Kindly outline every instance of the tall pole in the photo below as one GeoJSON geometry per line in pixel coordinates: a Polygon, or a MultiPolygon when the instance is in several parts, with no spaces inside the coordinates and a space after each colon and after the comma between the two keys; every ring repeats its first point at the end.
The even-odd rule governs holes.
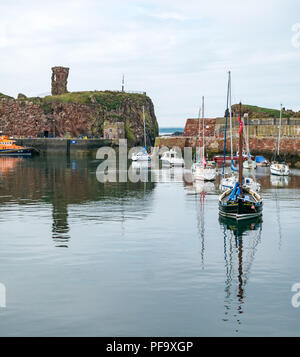
{"type": "Polygon", "coordinates": [[[203,145],[203,156],[202,160],[204,164],[205,153],[205,149],[204,136],[205,125],[204,127],[204,95],[202,98],[202,112],[203,126],[203,130],[202,134],[203,140],[202,145],[203,143],[202,147],[203,145]]]}
{"type": "Polygon", "coordinates": [[[123,73],[122,80],[122,92],[124,92],[125,85],[124,81],[125,82],[124,74],[123,73]]]}
{"type": "Polygon", "coordinates": [[[201,135],[201,123],[200,125],[201,119],[201,107],[200,105],[198,116],[198,135],[196,139],[196,162],[200,161],[201,156],[201,152],[199,152],[199,150],[201,151],[200,139],[201,135]],[[197,139],[199,142],[199,146],[197,150],[197,147],[197,139]]]}
{"type": "Polygon", "coordinates": [[[147,147],[146,138],[146,133],[145,118],[145,113],[144,106],[142,107],[143,111],[143,115],[144,129],[144,139],[145,149],[147,147]]]}
{"type": "Polygon", "coordinates": [[[227,132],[227,126],[228,118],[229,96],[230,81],[230,77],[229,76],[228,81],[227,95],[226,112],[225,130],[224,137],[224,146],[223,163],[223,168],[222,173],[224,176],[225,171],[226,157],[226,150],[227,132]]]}
{"type": "Polygon", "coordinates": [[[281,103],[280,118],[279,127],[278,142],[278,147],[277,152],[279,157],[280,151],[280,145],[281,131],[282,115],[282,110],[283,106],[281,103]]]}
{"type": "Polygon", "coordinates": [[[243,151],[242,153],[243,147],[243,130],[242,111],[242,105],[240,102],[240,116],[239,120],[240,124],[239,137],[239,181],[240,191],[242,195],[243,176],[243,151]]]}
{"type": "Polygon", "coordinates": [[[231,133],[230,137],[231,141],[231,163],[233,160],[233,146],[232,129],[232,106],[231,89],[231,71],[229,71],[229,106],[230,122],[230,129],[231,133]]]}

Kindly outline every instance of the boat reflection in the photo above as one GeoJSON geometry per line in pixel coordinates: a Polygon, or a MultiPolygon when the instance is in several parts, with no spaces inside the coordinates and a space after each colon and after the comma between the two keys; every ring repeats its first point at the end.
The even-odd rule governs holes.
{"type": "Polygon", "coordinates": [[[289,185],[290,177],[288,176],[280,176],[270,175],[270,182],[271,186],[276,187],[285,187],[289,185]]]}
{"type": "Polygon", "coordinates": [[[184,178],[184,186],[187,193],[191,195],[196,194],[196,195],[204,193],[209,194],[217,194],[218,188],[217,181],[211,181],[213,182],[198,180],[193,181],[191,171],[185,170],[183,180],[184,178]]]}
{"type": "Polygon", "coordinates": [[[250,274],[251,269],[258,246],[261,240],[262,226],[262,218],[260,217],[251,219],[244,222],[233,220],[228,218],[220,217],[219,220],[224,237],[224,256],[226,277],[225,284],[225,300],[224,298],[225,316],[223,321],[228,322],[232,322],[233,319],[235,324],[241,325],[241,320],[240,318],[244,311],[244,304],[246,295],[246,291],[245,291],[250,274]]]}
{"type": "Polygon", "coordinates": [[[0,157],[0,174],[1,176],[5,175],[12,170],[16,169],[15,168],[23,159],[19,157],[0,157]]]}
{"type": "Polygon", "coordinates": [[[166,183],[173,182],[183,182],[184,178],[184,169],[181,167],[175,167],[167,168],[163,167],[160,169],[155,169],[151,170],[151,181],[154,182],[166,183]]]}

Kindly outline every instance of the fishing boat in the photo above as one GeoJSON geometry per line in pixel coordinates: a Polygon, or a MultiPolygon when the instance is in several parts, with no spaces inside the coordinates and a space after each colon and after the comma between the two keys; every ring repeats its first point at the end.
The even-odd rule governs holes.
{"type": "Polygon", "coordinates": [[[237,220],[253,218],[262,215],[263,203],[262,199],[258,193],[243,185],[243,162],[242,158],[243,136],[243,122],[241,118],[241,103],[240,105],[240,114],[239,121],[240,125],[239,134],[239,151],[240,155],[239,160],[239,179],[235,184],[234,188],[226,191],[219,197],[219,214],[222,216],[229,217],[233,218],[237,220]]]}
{"type": "Polygon", "coordinates": [[[270,166],[270,170],[272,175],[283,176],[288,176],[290,172],[288,164],[286,163],[284,159],[280,157],[280,145],[281,133],[282,113],[282,104],[281,106],[280,115],[280,119],[278,131],[278,136],[276,148],[274,157],[272,162],[270,166]]]}
{"type": "MultiPolygon", "coordinates": [[[[225,127],[224,144],[223,165],[220,183],[220,190],[225,191],[229,189],[233,189],[238,179],[236,174],[238,170],[235,165],[234,161],[239,158],[239,151],[238,149],[236,158],[233,154],[233,141],[232,118],[232,113],[231,90],[231,72],[229,71],[228,81],[227,100],[226,116],[225,127]],[[230,122],[230,138],[231,156],[227,158],[231,161],[231,171],[226,173],[225,170],[225,164],[227,159],[226,154],[227,129],[227,128],[228,116],[229,115],[230,122]]],[[[255,179],[256,178],[246,177],[243,181],[243,187],[248,188],[256,192],[260,192],[261,186],[255,179]]],[[[242,160],[245,162],[252,160],[252,156],[248,149],[248,153],[242,151],[242,160]]]]}
{"type": "Polygon", "coordinates": [[[9,139],[8,136],[0,136],[0,156],[31,156],[35,150],[35,149],[27,147],[19,146],[15,144],[15,140],[9,139]]]}
{"type": "MultiPolygon", "coordinates": [[[[202,148],[199,147],[198,150],[197,156],[197,161],[193,164],[191,169],[192,171],[193,180],[210,181],[215,181],[217,176],[217,172],[215,166],[215,165],[210,162],[207,162],[205,156],[205,130],[204,107],[204,97],[202,97],[202,148]]],[[[198,123],[199,123],[198,138],[200,141],[200,117],[201,109],[199,110],[198,123]]]]}
{"type": "Polygon", "coordinates": [[[151,159],[151,154],[148,154],[147,149],[147,141],[146,132],[145,117],[145,113],[144,106],[142,107],[143,117],[144,135],[144,148],[137,152],[132,154],[131,159],[133,161],[150,161],[151,159]]]}

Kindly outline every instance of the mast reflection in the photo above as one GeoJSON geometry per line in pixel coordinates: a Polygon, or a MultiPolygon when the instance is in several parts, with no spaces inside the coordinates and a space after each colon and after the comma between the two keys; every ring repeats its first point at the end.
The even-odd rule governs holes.
{"type": "Polygon", "coordinates": [[[204,269],[205,263],[204,259],[205,253],[205,203],[205,199],[206,195],[205,192],[201,192],[197,198],[197,213],[198,211],[197,220],[197,226],[201,242],[201,253],[200,251],[201,259],[201,265],[202,269],[204,269]]]}
{"type": "Polygon", "coordinates": [[[245,300],[245,291],[256,252],[261,239],[262,227],[262,217],[246,220],[248,221],[238,221],[223,217],[219,218],[220,225],[224,235],[224,256],[226,277],[225,284],[225,298],[224,302],[225,312],[225,317],[223,321],[229,321],[232,317],[240,326],[241,322],[239,316],[244,312],[243,307],[245,300]]]}

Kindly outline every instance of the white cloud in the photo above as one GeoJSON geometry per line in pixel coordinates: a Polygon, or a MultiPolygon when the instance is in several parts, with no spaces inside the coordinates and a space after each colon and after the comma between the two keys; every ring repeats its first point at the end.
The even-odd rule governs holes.
{"type": "Polygon", "coordinates": [[[159,19],[166,20],[173,20],[184,21],[188,19],[188,18],[184,16],[179,13],[173,12],[163,12],[159,13],[155,13],[151,15],[159,19]]]}
{"type": "Polygon", "coordinates": [[[225,103],[227,70],[231,69],[233,73],[233,83],[237,99],[256,104],[276,106],[281,101],[282,91],[289,101],[286,106],[300,109],[296,93],[300,91],[295,82],[295,73],[299,72],[300,49],[291,46],[291,39],[295,33],[291,31],[292,24],[297,23],[300,7],[296,1],[290,0],[284,2],[267,0],[263,2],[257,0],[238,2],[231,0],[225,2],[214,0],[208,2],[169,0],[113,0],[109,2],[90,0],[79,0],[25,1],[14,0],[0,4],[0,46],[1,50],[0,65],[0,91],[15,96],[19,91],[31,95],[49,91],[50,81],[50,66],[55,65],[71,66],[69,90],[92,89],[119,89],[122,72],[126,74],[126,84],[129,89],[146,90],[153,99],[158,119],[162,125],[183,125],[186,118],[197,114],[200,97],[205,94],[207,102],[207,115],[223,115],[225,103]]]}

